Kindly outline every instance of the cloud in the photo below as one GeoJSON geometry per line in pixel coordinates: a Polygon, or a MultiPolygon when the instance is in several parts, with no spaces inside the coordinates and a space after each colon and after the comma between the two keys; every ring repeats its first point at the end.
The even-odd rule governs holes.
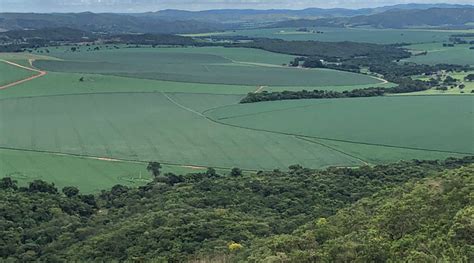
{"type": "MultiPolygon", "coordinates": [[[[390,0],[0,0],[0,12],[77,12],[82,11],[105,12],[140,12],[153,11],[173,8],[173,9],[196,10],[212,9],[235,8],[264,9],[282,9],[286,8],[293,9],[298,9],[310,7],[331,8],[335,7],[348,8],[360,8],[380,6],[414,2],[413,0],[400,0],[396,1],[390,0]]],[[[472,4],[472,0],[418,0],[417,3],[430,3],[439,2],[465,4],[472,4]]]]}

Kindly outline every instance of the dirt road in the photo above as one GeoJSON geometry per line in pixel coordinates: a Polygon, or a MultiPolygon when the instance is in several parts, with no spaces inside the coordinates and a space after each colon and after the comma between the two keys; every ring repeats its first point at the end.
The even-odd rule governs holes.
{"type": "MultiPolygon", "coordinates": [[[[11,62],[6,60],[1,60],[0,58],[0,62],[2,62],[24,69],[38,73],[36,75],[20,80],[1,86],[0,85],[0,90],[6,89],[35,79],[43,76],[47,74],[47,72],[30,67],[28,67],[11,62]]],[[[29,59],[29,63],[32,67],[32,64],[34,60],[33,59],[29,59]]]]}

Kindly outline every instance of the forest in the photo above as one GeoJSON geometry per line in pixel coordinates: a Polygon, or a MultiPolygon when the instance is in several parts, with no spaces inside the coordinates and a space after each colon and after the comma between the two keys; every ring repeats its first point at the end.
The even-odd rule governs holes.
{"type": "Polygon", "coordinates": [[[229,175],[222,175],[211,168],[204,172],[181,175],[161,172],[159,163],[150,163],[147,168],[154,177],[152,182],[137,188],[118,185],[94,195],[80,193],[76,187],[57,188],[52,184],[37,179],[21,187],[11,177],[2,178],[0,182],[0,257],[7,261],[35,261],[60,262],[83,261],[138,261],[151,260],[158,262],[206,261],[243,262],[347,262],[356,260],[378,262],[405,258],[410,261],[434,262],[438,261],[467,262],[473,259],[472,193],[474,162],[474,157],[450,158],[443,161],[406,161],[370,167],[350,168],[329,168],[325,170],[314,170],[295,165],[290,166],[287,171],[274,170],[269,172],[245,173],[235,167],[229,175]]]}

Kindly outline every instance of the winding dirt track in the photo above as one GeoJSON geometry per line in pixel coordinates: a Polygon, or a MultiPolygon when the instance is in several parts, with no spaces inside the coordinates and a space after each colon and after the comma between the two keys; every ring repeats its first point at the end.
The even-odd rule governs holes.
{"type": "MultiPolygon", "coordinates": [[[[39,70],[31,67],[27,67],[22,65],[5,60],[0,59],[0,62],[2,62],[24,69],[35,72],[39,73],[35,75],[21,80],[16,81],[12,83],[7,84],[2,86],[0,86],[0,90],[6,89],[35,79],[46,75],[48,73],[45,71],[39,70]]],[[[32,67],[32,65],[33,59],[29,59],[29,62],[32,67]]]]}

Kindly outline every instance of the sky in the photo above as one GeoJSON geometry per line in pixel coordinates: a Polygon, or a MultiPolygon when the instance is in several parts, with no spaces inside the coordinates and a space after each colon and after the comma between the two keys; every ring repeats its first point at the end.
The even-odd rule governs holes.
{"type": "MultiPolygon", "coordinates": [[[[412,0],[341,0],[0,0],[0,12],[81,12],[85,11],[98,12],[117,12],[121,13],[130,12],[141,12],[156,11],[166,9],[199,10],[218,9],[234,9],[238,8],[251,9],[301,9],[310,7],[327,8],[332,8],[336,7],[357,9],[358,8],[374,7],[415,2],[412,0]]],[[[441,1],[433,0],[419,0],[415,3],[441,3],[472,4],[472,0],[445,0],[441,1]]]]}

